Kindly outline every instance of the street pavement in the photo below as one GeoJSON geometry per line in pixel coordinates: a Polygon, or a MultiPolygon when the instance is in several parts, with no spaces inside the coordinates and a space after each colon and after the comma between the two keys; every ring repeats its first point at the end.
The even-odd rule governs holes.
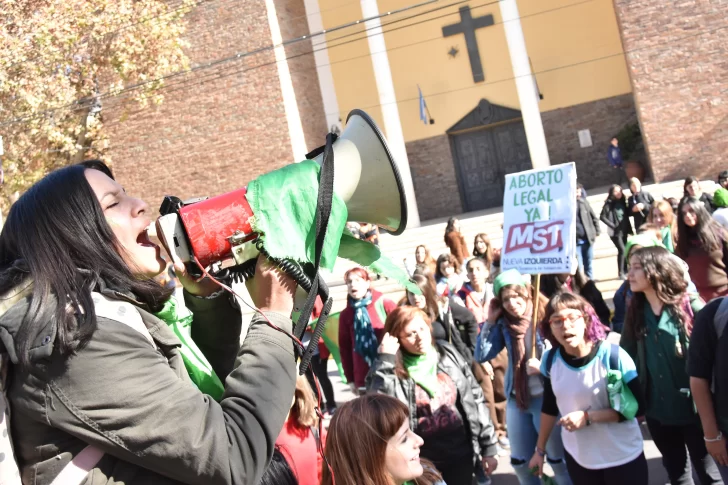
{"type": "MultiPolygon", "coordinates": [[[[645,436],[644,452],[648,462],[649,470],[649,483],[645,485],[664,485],[668,483],[667,476],[661,463],[661,456],[654,443],[650,438],[645,425],[642,425],[643,433],[645,436]]],[[[334,361],[331,359],[328,363],[328,372],[334,388],[337,401],[339,405],[354,398],[355,397],[348,386],[342,382],[334,361]]],[[[493,485],[518,485],[518,481],[512,468],[508,456],[500,456],[498,468],[494,474],[493,485]]],[[[601,444],[595,444],[596,447],[601,444]]]]}

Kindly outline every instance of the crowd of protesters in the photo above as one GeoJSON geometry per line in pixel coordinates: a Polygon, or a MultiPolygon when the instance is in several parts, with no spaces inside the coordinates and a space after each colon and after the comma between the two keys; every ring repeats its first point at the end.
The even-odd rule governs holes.
{"type": "MultiPolygon", "coordinates": [[[[728,202],[728,171],[720,174],[721,187],[711,197],[694,177],[686,178],[681,201],[655,200],[636,179],[629,180],[629,196],[621,186],[612,186],[598,218],[581,187],[575,200],[578,267],[572,274],[545,275],[536,291],[530,276],[500,268],[500,253],[485,232],[475,235],[471,251],[457,219],[449,219],[443,239],[449,251],[435,258],[424,244],[414,248],[414,263],[404,262],[420,294],[410,291],[397,303],[376,290],[369,272],[359,266],[346,272],[347,304],[338,319],[338,349],[342,372],[356,398],[338,407],[327,370],[329,349],[308,332],[303,344],[316,346],[309,376],[297,376],[292,342],[279,330],[290,330],[296,284],[261,257],[249,292],[259,309],[242,346],[240,309],[218,287],[175,266],[185,301],[175,301],[171,286],[157,283],[168,267],[146,235],[148,205],[126,194],[103,163],[89,162],[60,170],[43,179],[15,203],[0,237],[0,340],[5,350],[3,372],[11,362],[8,386],[2,390],[13,407],[12,422],[1,421],[0,435],[12,429],[14,456],[24,482],[41,484],[124,483],[463,485],[498,483],[492,474],[507,455],[519,484],[644,485],[649,480],[642,433],[648,432],[659,450],[670,484],[719,484],[728,481],[728,331],[728,237],[721,218],[728,202]],[[604,224],[616,248],[619,286],[612,313],[595,283],[593,246],[604,224]],[[208,364],[206,376],[193,375],[187,368],[190,348],[208,364]],[[180,350],[182,335],[171,330],[185,327],[194,346],[180,350]],[[619,346],[606,338],[610,332],[619,333],[619,346]]],[[[357,225],[357,237],[379,243],[375,226],[357,225]]]]}

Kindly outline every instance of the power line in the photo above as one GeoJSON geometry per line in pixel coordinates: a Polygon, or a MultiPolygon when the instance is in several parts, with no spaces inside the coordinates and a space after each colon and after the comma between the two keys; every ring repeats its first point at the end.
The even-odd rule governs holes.
{"type": "MultiPolygon", "coordinates": [[[[385,13],[378,16],[363,19],[348,23],[310,35],[306,35],[293,39],[288,40],[276,45],[267,45],[261,48],[208,62],[185,70],[179,71],[141,82],[123,89],[118,92],[113,93],[109,91],[100,94],[94,97],[94,100],[100,100],[119,96],[124,93],[134,90],[149,84],[154,83],[182,75],[187,74],[235,60],[272,50],[280,46],[286,46],[298,42],[308,40],[314,37],[356,25],[377,18],[381,18],[399,13],[432,3],[440,0],[426,0],[426,1],[396,10],[385,13]]],[[[72,102],[61,106],[49,108],[33,116],[17,118],[9,121],[0,122],[0,127],[13,123],[28,121],[44,115],[82,103],[85,99],[77,99],[72,102]]],[[[72,111],[89,107],[82,105],[72,110],[72,111]]],[[[468,0],[459,0],[456,4],[464,2],[468,0]]]]}
{"type": "MultiPolygon", "coordinates": [[[[528,77],[576,67],[583,65],[599,62],[617,57],[622,57],[628,54],[651,49],[661,46],[668,45],[688,39],[701,36],[707,34],[712,34],[718,31],[728,28],[728,26],[723,26],[714,29],[698,32],[664,42],[607,55],[599,57],[533,72],[527,76],[513,76],[497,80],[475,84],[475,85],[452,89],[429,94],[428,97],[440,96],[453,93],[514,80],[521,77],[528,77]]],[[[359,108],[365,110],[391,104],[396,104],[419,100],[419,97],[411,97],[390,102],[371,105],[359,108]]],[[[422,43],[421,41],[415,43],[397,47],[389,50],[408,47],[422,43]]],[[[227,89],[233,88],[247,83],[245,81],[228,87],[227,89]]],[[[345,62],[354,58],[341,60],[336,62],[345,62]]],[[[247,69],[252,70],[263,66],[257,66],[247,69]]],[[[337,115],[340,113],[325,113],[328,115],[337,115]]],[[[177,89],[182,89],[191,86],[184,86],[177,89]]],[[[357,57],[366,57],[369,54],[357,57]]],[[[272,62],[264,65],[269,65],[276,62],[272,62]]],[[[541,13],[546,13],[550,11],[538,12],[541,13]]],[[[669,49],[666,49],[660,52],[665,52],[669,49]]],[[[560,7],[555,10],[557,10],[564,7],[560,7]]]]}
{"type": "MultiPolygon", "coordinates": [[[[190,12],[197,7],[204,3],[210,3],[215,0],[200,0],[190,6],[181,5],[173,10],[164,12],[154,16],[150,16],[141,20],[128,24],[117,29],[106,33],[101,36],[104,38],[110,36],[127,29],[135,26],[164,16],[173,14],[178,11],[186,8],[190,8],[190,12]]],[[[339,9],[351,5],[360,3],[360,0],[354,0],[337,6],[302,15],[287,18],[286,21],[298,20],[298,19],[311,17],[315,15],[339,9]]],[[[7,69],[10,69],[18,65],[34,61],[43,57],[44,57],[41,53],[32,58],[19,61],[10,65],[7,69]]],[[[440,0],[431,0],[435,2],[440,0]]],[[[234,2],[238,0],[231,0],[234,2]]],[[[184,1],[179,3],[184,3],[184,1]]]]}
{"type": "MultiPolygon", "coordinates": [[[[578,62],[566,65],[556,67],[532,73],[534,75],[547,73],[600,61],[615,57],[623,56],[630,53],[652,48],[662,45],[666,43],[659,43],[653,45],[636,48],[631,50],[578,62]]],[[[444,91],[427,95],[429,96],[438,96],[480,87],[485,85],[489,85],[517,79],[517,77],[511,77],[493,81],[444,91]]],[[[718,31],[728,27],[724,26],[712,30],[699,32],[675,39],[670,39],[669,42],[671,43],[706,34],[718,31]]],[[[224,75],[219,78],[213,79],[215,80],[232,75],[247,72],[274,64],[280,61],[272,61],[263,64],[224,75]]],[[[577,3],[539,12],[521,17],[524,18],[547,13],[569,7],[583,4],[593,0],[587,0],[577,3]]],[[[435,38],[389,49],[387,51],[409,47],[441,38],[440,37],[435,38]]],[[[189,88],[201,83],[187,84],[166,93],[168,94],[181,89],[189,88]]],[[[305,55],[310,55],[313,51],[288,57],[281,61],[284,61],[305,55]]],[[[401,103],[419,99],[414,97],[405,99],[392,101],[394,103],[401,103]]],[[[331,64],[346,62],[353,59],[369,56],[370,54],[341,60],[331,64]]],[[[24,120],[12,121],[0,122],[0,126],[3,126],[24,120]]],[[[395,30],[406,28],[427,21],[427,20],[400,27],[395,30]]],[[[381,106],[384,104],[377,104],[362,108],[367,109],[381,106]]],[[[314,69],[306,68],[295,72],[301,72],[314,69]]],[[[234,87],[247,83],[242,82],[229,87],[234,87]]],[[[359,39],[355,39],[346,43],[362,40],[367,37],[359,39]]],[[[109,100],[120,96],[115,95],[108,97],[109,100]]],[[[86,105],[72,110],[85,109],[86,105]]],[[[480,8],[490,4],[485,4],[474,8],[480,8]]],[[[340,113],[328,113],[326,114],[336,115],[340,113]]],[[[396,29],[389,29],[386,33],[396,29]]],[[[164,91],[164,86],[159,91],[164,91]]],[[[451,15],[458,12],[456,12],[447,15],[451,15]]],[[[412,16],[407,19],[415,17],[412,16]]],[[[208,81],[201,81],[203,83],[208,81]]],[[[442,18],[443,16],[436,18],[442,18]]]]}
{"type": "MultiPolygon", "coordinates": [[[[191,87],[220,79],[277,63],[278,61],[270,61],[263,64],[223,74],[220,70],[203,75],[199,78],[195,79],[195,83],[189,84],[187,80],[182,80],[171,84],[165,83],[153,92],[170,93],[182,89],[186,85],[191,87]],[[183,87],[169,91],[168,89],[180,85],[183,87]],[[218,76],[211,79],[212,76],[218,76]]],[[[346,45],[366,39],[367,35],[358,38],[332,45],[328,44],[330,42],[361,34],[363,32],[355,32],[337,37],[327,42],[328,46],[317,49],[315,48],[309,51],[289,56],[284,59],[286,61],[306,56],[323,51],[346,45]]],[[[393,24],[408,20],[469,1],[470,0],[460,0],[450,4],[389,22],[381,26],[382,28],[387,27],[393,24]]],[[[458,14],[457,11],[446,14],[396,28],[392,28],[382,33],[387,33],[458,14]]],[[[492,1],[478,6],[472,7],[473,10],[498,3],[497,1],[492,1]]],[[[363,29],[365,34],[367,31],[380,28],[377,26],[363,29]]],[[[298,70],[294,72],[303,72],[303,70],[298,70]]],[[[338,62],[343,62],[350,59],[346,59],[338,62]]],[[[595,0],[584,0],[587,2],[595,0]]],[[[357,57],[364,57],[370,54],[366,55],[357,57]]]]}
{"type": "MultiPolygon", "coordinates": [[[[163,94],[169,94],[209,82],[215,81],[238,74],[242,74],[250,71],[275,64],[280,61],[270,61],[265,63],[223,74],[217,72],[204,75],[204,79],[196,79],[194,83],[183,80],[176,83],[162,85],[157,91],[163,94]],[[219,76],[211,79],[208,78],[215,75],[219,76]]],[[[319,65],[318,67],[337,64],[385,52],[389,52],[441,39],[442,37],[438,36],[420,41],[386,49],[382,51],[369,53],[344,59],[326,64],[319,65]]],[[[314,53],[367,39],[366,36],[330,46],[286,57],[286,61],[314,53]]],[[[507,22],[523,19],[588,3],[595,0],[585,0],[575,3],[522,16],[517,19],[508,20],[507,22]]],[[[457,11],[384,31],[383,34],[388,33],[457,14],[457,11]]],[[[490,2],[470,8],[473,10],[491,5],[498,2],[490,2]]],[[[315,70],[317,68],[302,68],[292,72],[298,73],[315,70]]],[[[244,84],[244,82],[230,86],[235,87],[244,84]]],[[[387,23],[384,27],[399,21],[387,23]]],[[[494,25],[505,23],[500,21],[494,25]]],[[[416,17],[410,16],[406,20],[416,17]]]]}

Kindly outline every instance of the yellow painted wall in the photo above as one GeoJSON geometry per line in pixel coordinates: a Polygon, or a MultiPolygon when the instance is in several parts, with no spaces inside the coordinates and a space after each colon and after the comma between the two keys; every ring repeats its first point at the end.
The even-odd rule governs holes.
{"type": "MultiPolygon", "coordinates": [[[[453,1],[440,1],[382,19],[385,38],[405,140],[410,141],[441,135],[485,98],[494,103],[518,109],[519,104],[499,7],[491,1],[476,1],[450,6],[453,1]],[[479,29],[476,33],[485,75],[485,82],[474,84],[463,34],[446,38],[442,37],[442,26],[460,22],[458,7],[469,4],[473,18],[492,13],[496,25],[479,29]],[[419,118],[417,83],[421,87],[436,125],[424,125],[419,118]],[[448,7],[426,15],[399,21],[416,14],[442,6],[448,7]],[[460,52],[455,58],[448,57],[448,52],[454,45],[460,52]]],[[[612,0],[518,0],[526,44],[540,90],[545,96],[540,106],[543,112],[629,93],[631,89],[612,0]]],[[[335,47],[338,43],[365,36],[363,25],[329,34],[327,39],[338,100],[343,117],[352,108],[364,108],[381,124],[381,111],[366,39],[335,47]],[[357,35],[334,40],[357,30],[357,35]]],[[[329,28],[363,18],[359,3],[342,0],[319,0],[324,26],[329,28]]],[[[380,14],[416,4],[419,0],[378,0],[380,14]]]]}

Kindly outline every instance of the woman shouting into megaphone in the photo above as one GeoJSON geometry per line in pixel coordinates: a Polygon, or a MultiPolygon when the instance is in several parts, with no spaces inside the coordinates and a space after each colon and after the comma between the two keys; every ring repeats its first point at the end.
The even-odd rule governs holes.
{"type": "Polygon", "coordinates": [[[9,427],[23,483],[48,484],[257,484],[274,450],[274,443],[286,418],[294,392],[296,368],[292,340],[273,326],[290,333],[295,282],[260,259],[248,290],[260,311],[253,319],[245,342],[240,346],[241,314],[232,299],[209,281],[196,282],[179,267],[177,272],[185,289],[185,304],[192,312],[191,337],[225,387],[218,402],[198,389],[189,377],[180,353],[181,342],[169,326],[156,317],[170,297],[170,291],[156,284],[152,279],[166,268],[158,247],[151,242],[145,228],[151,223],[148,205],[126,194],[102,162],[87,162],[54,171],[37,183],[12,206],[0,238],[0,348],[7,371],[6,397],[12,413],[9,427]]]}

